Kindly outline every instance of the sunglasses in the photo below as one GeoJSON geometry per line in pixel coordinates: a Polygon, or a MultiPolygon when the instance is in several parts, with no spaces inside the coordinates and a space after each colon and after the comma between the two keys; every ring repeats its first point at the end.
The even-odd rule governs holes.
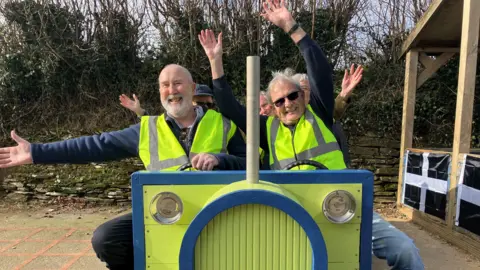
{"type": "Polygon", "coordinates": [[[287,96],[279,99],[274,102],[273,102],[276,107],[280,107],[283,106],[285,102],[285,98],[286,98],[291,101],[292,101],[296,100],[299,96],[300,91],[297,91],[293,92],[288,95],[287,96]]]}
{"type": "Polygon", "coordinates": [[[197,102],[195,103],[199,106],[206,107],[210,109],[216,108],[215,107],[215,103],[205,102],[197,102]]]}

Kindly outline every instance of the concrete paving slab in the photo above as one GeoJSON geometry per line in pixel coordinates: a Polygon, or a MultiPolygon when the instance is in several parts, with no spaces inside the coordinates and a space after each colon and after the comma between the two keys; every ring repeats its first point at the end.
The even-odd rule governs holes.
{"type": "Polygon", "coordinates": [[[15,269],[15,267],[22,263],[24,261],[31,257],[29,256],[8,256],[0,255],[0,270],[10,270],[15,269]]]}
{"type": "Polygon", "coordinates": [[[30,237],[29,239],[36,240],[56,240],[68,234],[70,230],[69,228],[62,228],[64,229],[57,228],[53,229],[49,228],[51,229],[44,229],[30,237]]]}
{"type": "Polygon", "coordinates": [[[0,251],[2,251],[4,249],[8,249],[11,245],[15,243],[14,241],[10,241],[2,240],[0,243],[0,251]]]}
{"type": "Polygon", "coordinates": [[[99,260],[96,256],[85,256],[80,258],[67,269],[69,270],[73,270],[100,269],[106,269],[105,264],[99,260]]]}
{"type": "Polygon", "coordinates": [[[0,240],[16,240],[24,238],[25,236],[30,230],[26,229],[20,230],[12,230],[0,229],[0,240]]]}
{"type": "Polygon", "coordinates": [[[40,256],[35,258],[30,262],[23,267],[22,270],[29,270],[50,269],[62,269],[62,268],[68,261],[72,260],[73,256],[40,256]]]}
{"type": "Polygon", "coordinates": [[[79,229],[66,238],[66,242],[68,240],[81,240],[90,241],[92,237],[92,234],[93,230],[91,229],[79,229]]]}
{"type": "Polygon", "coordinates": [[[42,242],[21,242],[11,247],[3,252],[9,254],[30,254],[30,255],[41,251],[48,243],[42,242]]]}
{"type": "Polygon", "coordinates": [[[74,255],[72,254],[78,255],[86,252],[86,250],[90,250],[91,248],[91,243],[89,242],[66,242],[62,241],[57,244],[51,248],[46,252],[45,253],[46,255],[53,254],[69,254],[74,255]]]}

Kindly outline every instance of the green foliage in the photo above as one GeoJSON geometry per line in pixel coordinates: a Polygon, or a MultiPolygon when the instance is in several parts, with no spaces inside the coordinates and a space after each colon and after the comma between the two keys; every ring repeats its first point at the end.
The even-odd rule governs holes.
{"type": "MultiPolygon", "coordinates": [[[[2,11],[6,21],[0,28],[0,125],[0,136],[7,138],[11,129],[22,129],[34,137],[50,140],[119,129],[135,122],[137,117],[118,105],[118,95],[136,93],[149,113],[160,113],[157,78],[159,72],[167,63],[177,63],[188,67],[195,81],[211,85],[210,66],[196,35],[203,29],[210,28],[217,34],[222,30],[224,45],[224,69],[229,82],[241,101],[245,97],[246,56],[261,55],[261,88],[265,89],[271,77],[271,72],[291,67],[298,72],[306,72],[305,64],[298,48],[283,31],[259,18],[257,14],[245,12],[231,14],[238,23],[232,26],[230,18],[210,24],[211,18],[204,17],[205,11],[198,7],[172,6],[169,14],[174,18],[167,29],[157,29],[168,33],[162,41],[144,38],[140,21],[126,10],[104,7],[88,14],[55,4],[45,4],[32,0],[7,3],[2,11]]],[[[342,121],[349,136],[361,135],[370,132],[386,137],[399,139],[402,119],[404,73],[404,61],[399,58],[400,47],[408,33],[401,33],[394,36],[383,36],[366,32],[375,42],[358,54],[364,66],[363,80],[354,92],[351,105],[342,121]]],[[[452,142],[456,103],[458,58],[454,58],[417,91],[414,130],[415,141],[418,145],[427,143],[431,146],[450,146],[452,142]]],[[[345,43],[350,19],[345,15],[339,15],[328,9],[316,9],[313,36],[334,67],[341,61],[348,61],[345,50],[354,50],[345,43]]],[[[303,8],[295,16],[305,30],[311,35],[313,14],[303,8]]],[[[480,147],[480,125],[473,121],[473,146],[480,147]]],[[[336,93],[341,89],[343,70],[335,71],[334,78],[336,93]]],[[[475,104],[474,119],[480,118],[480,106],[475,104]]]]}

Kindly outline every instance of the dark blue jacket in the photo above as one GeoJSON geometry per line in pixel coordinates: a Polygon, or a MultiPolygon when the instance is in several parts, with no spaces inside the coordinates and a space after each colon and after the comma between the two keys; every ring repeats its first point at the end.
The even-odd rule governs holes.
{"type": "MultiPolygon", "coordinates": [[[[310,103],[312,109],[323,121],[328,128],[332,130],[333,120],[334,101],[333,80],[332,69],[325,55],[316,42],[307,35],[299,41],[298,45],[305,61],[309,78],[309,82],[311,90],[310,103]]],[[[219,111],[224,115],[229,118],[241,129],[247,133],[246,124],[246,108],[238,102],[233,94],[231,87],[228,83],[225,76],[220,77],[220,78],[213,80],[213,88],[219,111]]],[[[267,137],[266,124],[268,117],[260,115],[260,147],[264,149],[268,154],[269,151],[267,137]]]]}
{"type": "MultiPolygon", "coordinates": [[[[57,142],[31,145],[32,158],[34,164],[60,164],[64,163],[75,164],[79,164],[91,162],[99,162],[119,160],[126,158],[138,157],[138,150],[140,130],[140,124],[136,124],[119,131],[107,132],[97,135],[81,137],[57,142]]],[[[224,170],[246,170],[246,145],[238,129],[230,141],[227,147],[229,154],[215,154],[219,161],[219,165],[215,169],[224,170]]],[[[198,120],[192,128],[191,132],[188,137],[188,146],[179,141],[188,154],[191,147],[196,130],[198,120]]],[[[173,119],[167,116],[166,120],[178,140],[180,134],[180,129],[173,119]]]]}

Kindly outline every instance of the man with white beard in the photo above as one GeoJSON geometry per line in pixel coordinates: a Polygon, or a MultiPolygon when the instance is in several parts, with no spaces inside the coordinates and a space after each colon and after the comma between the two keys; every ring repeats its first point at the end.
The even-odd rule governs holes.
{"type": "MultiPolygon", "coordinates": [[[[159,75],[159,89],[161,102],[167,113],[157,116],[142,116],[141,123],[119,131],[107,132],[98,135],[88,136],[57,142],[42,144],[30,143],[11,131],[11,137],[19,145],[0,149],[0,169],[27,164],[47,164],[101,162],[139,156],[147,170],[156,171],[172,171],[189,162],[198,170],[208,171],[213,169],[222,170],[245,170],[246,147],[243,139],[234,123],[217,112],[193,105],[194,84],[190,72],[182,66],[173,64],[165,67],[159,75]]],[[[92,245],[98,257],[107,264],[108,269],[133,269],[133,253],[132,214],[130,213],[111,220],[99,226],[93,234],[92,245]]]]}

